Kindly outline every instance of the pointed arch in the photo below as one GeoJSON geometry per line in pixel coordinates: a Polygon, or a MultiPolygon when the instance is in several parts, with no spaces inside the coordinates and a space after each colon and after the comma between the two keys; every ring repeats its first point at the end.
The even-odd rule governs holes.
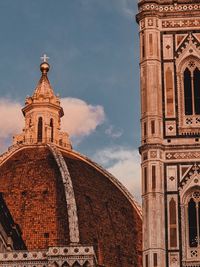
{"type": "Polygon", "coordinates": [[[194,186],[190,182],[189,186],[186,191],[183,192],[183,196],[180,198],[181,204],[181,217],[183,218],[182,225],[182,239],[183,245],[186,249],[184,253],[186,258],[190,258],[193,252],[197,250],[198,252],[200,249],[200,186],[196,185],[194,186]]]}
{"type": "Polygon", "coordinates": [[[194,71],[194,79],[193,77],[194,81],[194,100],[195,104],[194,102],[195,108],[195,114],[200,115],[200,72],[199,68],[195,67],[197,68],[194,71]]]}
{"type": "Polygon", "coordinates": [[[178,82],[180,97],[181,95],[180,102],[181,109],[180,112],[181,116],[185,114],[186,116],[189,115],[200,115],[200,63],[200,59],[195,56],[192,55],[185,58],[179,63],[177,65],[177,69],[178,79],[180,79],[178,82]]]}
{"type": "Polygon", "coordinates": [[[196,204],[193,198],[191,197],[189,202],[188,205],[188,221],[189,243],[190,247],[197,247],[198,243],[197,242],[198,239],[197,234],[197,215],[196,204]]]}
{"type": "Polygon", "coordinates": [[[39,117],[38,120],[38,125],[37,140],[38,142],[42,142],[43,136],[43,121],[42,117],[39,117]]]}
{"type": "Polygon", "coordinates": [[[184,95],[185,111],[185,115],[191,115],[193,114],[192,99],[192,84],[191,73],[189,69],[187,67],[184,72],[184,95]]]}

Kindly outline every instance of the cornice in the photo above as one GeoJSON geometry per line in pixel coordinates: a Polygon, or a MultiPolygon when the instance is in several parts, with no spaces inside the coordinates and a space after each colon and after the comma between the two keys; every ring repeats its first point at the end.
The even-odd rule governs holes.
{"type": "Polygon", "coordinates": [[[37,103],[32,103],[28,105],[26,105],[22,110],[24,116],[26,112],[36,107],[43,107],[41,108],[47,107],[52,108],[59,111],[62,117],[64,115],[63,108],[53,103],[49,102],[42,102],[44,103],[39,102],[37,103]]]}
{"type": "Polygon", "coordinates": [[[198,144],[194,144],[188,145],[190,144],[182,145],[177,145],[179,144],[171,145],[155,144],[151,143],[153,144],[145,144],[139,147],[139,152],[140,154],[145,151],[152,149],[158,149],[163,151],[176,150],[189,150],[187,151],[191,150],[200,149],[200,145],[198,144]]]}
{"type": "Polygon", "coordinates": [[[200,6],[200,1],[140,1],[138,5],[139,12],[136,16],[137,23],[138,22],[145,16],[163,16],[161,17],[169,16],[173,16],[171,17],[178,16],[190,17],[193,16],[199,16],[200,6]]]}

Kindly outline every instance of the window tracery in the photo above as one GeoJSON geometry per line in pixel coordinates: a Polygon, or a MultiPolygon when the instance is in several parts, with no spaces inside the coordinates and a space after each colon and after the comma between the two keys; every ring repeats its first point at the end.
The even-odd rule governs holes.
{"type": "MultiPolygon", "coordinates": [[[[186,250],[185,249],[186,255],[185,253],[186,260],[191,260],[195,261],[199,259],[200,255],[200,188],[198,187],[194,187],[189,189],[185,194],[183,201],[182,217],[183,219],[182,223],[183,227],[182,237],[183,239],[183,246],[184,246],[186,250]]],[[[184,253],[184,248],[183,251],[184,253]]]]}
{"type": "Polygon", "coordinates": [[[191,60],[190,60],[187,67],[185,68],[183,76],[184,76],[184,99],[185,115],[200,115],[200,70],[198,66],[196,65],[195,61],[191,60]]]}
{"type": "Polygon", "coordinates": [[[189,246],[192,247],[200,247],[200,191],[194,191],[191,195],[189,199],[188,206],[188,228],[189,246]]]}
{"type": "Polygon", "coordinates": [[[180,125],[181,129],[181,133],[199,133],[200,121],[200,63],[199,59],[194,56],[189,56],[182,61],[177,67],[178,81],[178,86],[179,116],[180,125]]]}

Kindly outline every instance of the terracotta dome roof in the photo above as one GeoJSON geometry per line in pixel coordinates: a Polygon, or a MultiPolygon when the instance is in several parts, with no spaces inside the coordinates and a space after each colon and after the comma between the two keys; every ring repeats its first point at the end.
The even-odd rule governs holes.
{"type": "Polygon", "coordinates": [[[103,265],[111,267],[124,266],[141,266],[141,229],[142,225],[140,208],[132,197],[116,179],[107,172],[87,158],[74,151],[69,151],[45,145],[21,145],[0,157],[0,189],[11,212],[15,220],[19,225],[22,231],[24,240],[28,249],[42,249],[52,246],[63,246],[71,244],[73,240],[83,244],[93,245],[100,263],[103,265]],[[65,182],[62,177],[69,176],[65,182]],[[67,169],[61,168],[63,163],[67,169]]]}

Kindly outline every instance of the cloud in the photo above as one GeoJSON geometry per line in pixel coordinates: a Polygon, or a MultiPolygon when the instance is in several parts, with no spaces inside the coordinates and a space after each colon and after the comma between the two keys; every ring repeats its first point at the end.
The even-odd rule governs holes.
{"type": "Polygon", "coordinates": [[[131,18],[132,20],[135,16],[135,11],[132,9],[128,8],[124,8],[123,10],[126,16],[131,18]]]}
{"type": "Polygon", "coordinates": [[[21,110],[22,107],[21,104],[12,100],[4,98],[0,98],[0,139],[2,140],[7,138],[7,137],[22,131],[23,126],[24,122],[23,117],[21,110]]]}
{"type": "Polygon", "coordinates": [[[62,128],[69,133],[70,136],[77,137],[82,137],[87,136],[96,130],[97,126],[101,125],[104,122],[105,118],[105,114],[104,109],[103,107],[99,105],[95,106],[89,104],[82,100],[74,98],[62,98],[61,100],[61,104],[64,110],[65,115],[64,116],[62,120],[62,128]]]}
{"type": "Polygon", "coordinates": [[[105,10],[114,9],[121,13],[121,14],[127,18],[131,18],[131,20],[134,18],[137,11],[137,1],[135,0],[111,0],[107,1],[91,0],[82,0],[81,5],[85,8],[87,8],[90,12],[94,12],[93,9],[94,8],[99,9],[99,7],[105,9],[105,10]]]}
{"type": "MultiPolygon", "coordinates": [[[[121,10],[123,15],[125,15],[125,17],[130,18],[132,20],[134,19],[135,15],[137,12],[137,1],[129,0],[117,0],[119,9],[121,10]]],[[[115,0],[114,0],[115,2],[117,1],[115,0]]]]}
{"type": "Polygon", "coordinates": [[[110,125],[105,131],[106,135],[110,136],[111,138],[116,139],[122,136],[123,132],[122,130],[115,130],[114,126],[112,125],[110,125]]]}
{"type": "Polygon", "coordinates": [[[110,147],[112,148],[107,148],[99,151],[95,154],[94,159],[102,165],[111,173],[122,182],[122,183],[133,195],[137,201],[141,202],[141,183],[140,162],[140,158],[139,154],[137,150],[132,150],[122,147],[110,147]]]}

